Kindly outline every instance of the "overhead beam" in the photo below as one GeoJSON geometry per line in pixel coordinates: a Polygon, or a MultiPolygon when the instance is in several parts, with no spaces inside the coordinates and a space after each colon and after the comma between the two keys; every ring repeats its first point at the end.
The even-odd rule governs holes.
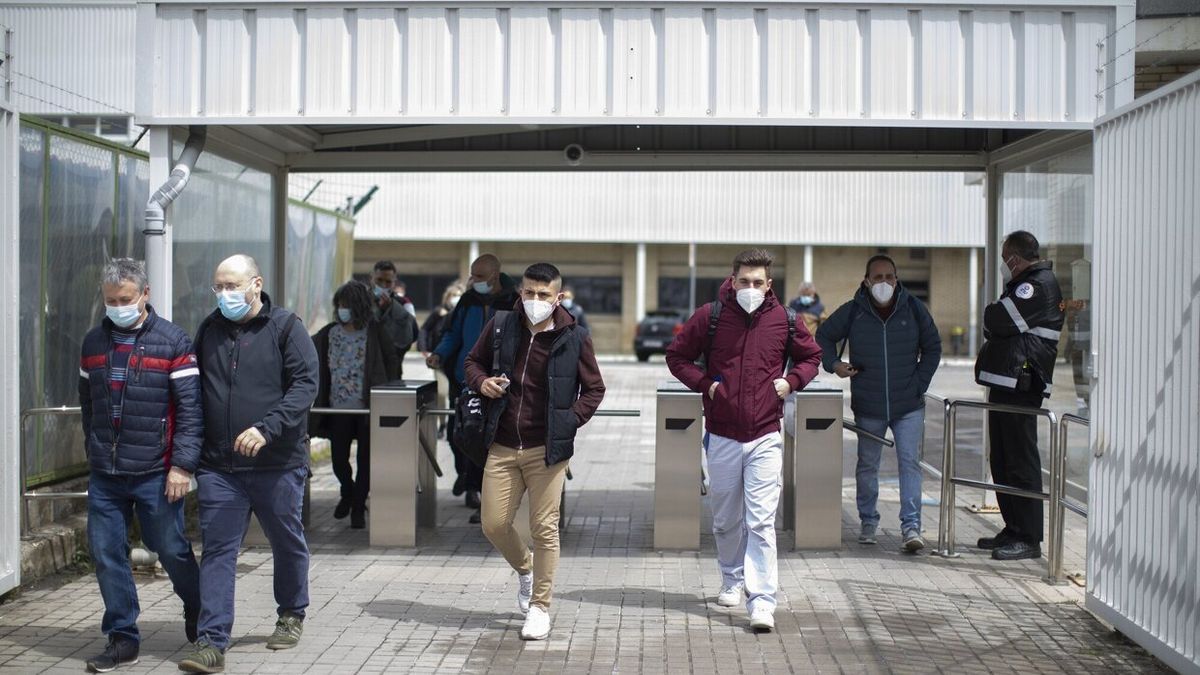
{"type": "Polygon", "coordinates": [[[437,151],[359,152],[334,151],[288,155],[288,163],[293,171],[492,171],[548,170],[607,171],[632,170],[782,170],[983,171],[987,165],[987,153],[762,152],[591,152],[584,155],[576,166],[570,165],[561,151],[437,151]]]}
{"type": "Polygon", "coordinates": [[[329,150],[350,147],[363,147],[377,145],[419,142],[525,132],[564,128],[568,128],[575,125],[561,125],[511,124],[507,125],[489,124],[447,124],[380,128],[360,131],[349,131],[326,134],[314,147],[318,150],[329,150]]]}

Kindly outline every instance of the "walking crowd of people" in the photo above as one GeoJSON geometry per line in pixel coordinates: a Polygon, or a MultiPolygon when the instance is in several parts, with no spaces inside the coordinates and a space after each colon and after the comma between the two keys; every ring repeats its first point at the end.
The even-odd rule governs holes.
{"type": "MultiPolygon", "coordinates": [[[[403,377],[404,356],[414,346],[443,383],[453,415],[442,430],[455,457],[454,495],[473,511],[470,518],[518,576],[516,607],[525,617],[520,638],[539,641],[552,633],[551,602],[559,555],[560,500],[579,429],[595,415],[607,391],[585,314],[556,266],[542,261],[511,277],[492,253],[473,260],[466,280],[450,284],[421,324],[392,261],[376,262],[368,281],[348,280],[330,298],[335,319],[312,334],[295,313],[272,303],[256,260],[240,253],[221,261],[211,277],[214,308],[192,335],[154,312],[144,264],[126,257],[109,261],[99,282],[107,315],[82,341],[79,394],[89,467],[88,541],[105,610],[101,625],[108,645],[86,664],[95,673],[137,663],[140,644],[137,591],[129,565],[128,536],[136,513],[144,545],[157,554],[182,604],[185,636],[193,648],[177,665],[185,672],[222,672],[234,622],[237,557],[253,513],[272,547],[277,621],[265,648],[282,651],[300,643],[309,601],[309,550],[302,520],[312,437],[327,437],[340,494],[332,515],[357,530],[369,526],[372,449],[367,415],[316,414],[309,409],[369,410],[371,388],[403,377]],[[185,530],[183,503],[195,485],[202,551],[198,561],[185,530]],[[528,502],[531,549],[513,527],[522,501],[528,502]]],[[[752,630],[774,631],[779,579],[775,527],[783,480],[783,401],[825,371],[849,380],[855,424],[878,437],[892,430],[899,468],[901,546],[908,553],[923,549],[919,447],[924,425],[924,398],[942,357],[941,337],[927,306],[904,286],[895,262],[884,254],[869,258],[855,295],[829,313],[812,283],[804,283],[791,303],[776,295],[771,252],[757,247],[737,254],[715,300],[697,308],[667,348],[669,372],[703,399],[710,504],[721,584],[714,601],[725,608],[744,605],[752,630]]],[[[1033,234],[1019,230],[1006,236],[1002,249],[1003,293],[983,311],[984,338],[974,374],[993,402],[1036,409],[1050,393],[1063,315],[1059,285],[1033,234]]],[[[1034,416],[991,411],[989,422],[991,471],[997,483],[1040,492],[1042,477],[1034,416]]],[[[1004,528],[977,543],[998,561],[1041,557],[1043,512],[1040,500],[999,494],[1004,528]]],[[[855,481],[860,545],[877,545],[881,444],[864,436],[858,442],[855,481]]]]}

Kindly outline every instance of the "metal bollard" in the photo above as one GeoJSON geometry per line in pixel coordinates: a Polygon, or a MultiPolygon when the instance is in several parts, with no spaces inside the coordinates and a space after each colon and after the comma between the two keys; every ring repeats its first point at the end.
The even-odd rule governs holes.
{"type": "Polygon", "coordinates": [[[370,546],[416,547],[418,527],[433,527],[436,522],[436,489],[434,460],[429,459],[427,447],[431,433],[436,433],[435,417],[421,414],[423,409],[434,405],[436,394],[436,382],[432,380],[400,380],[371,389],[370,426],[372,453],[372,491],[368,525],[370,546]]]}
{"type": "Polygon", "coordinates": [[[810,388],[795,393],[795,409],[793,441],[792,475],[784,477],[786,483],[791,482],[791,496],[795,537],[794,549],[828,549],[841,547],[841,512],[843,408],[843,392],[839,389],[824,389],[810,388]]]}
{"type": "Polygon", "coordinates": [[[675,549],[698,550],[700,537],[701,496],[697,482],[702,451],[703,417],[701,395],[689,390],[676,380],[660,383],[657,393],[654,500],[654,533],[653,544],[655,549],[675,549]]]}

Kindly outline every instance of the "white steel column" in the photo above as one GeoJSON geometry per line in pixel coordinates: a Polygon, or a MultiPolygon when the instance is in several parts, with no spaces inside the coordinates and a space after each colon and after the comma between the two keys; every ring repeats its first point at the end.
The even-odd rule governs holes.
{"type": "Polygon", "coordinates": [[[19,441],[19,378],[15,376],[20,367],[19,348],[19,301],[20,294],[18,190],[19,132],[19,115],[3,106],[4,92],[0,90],[0,268],[6,290],[0,297],[0,368],[14,376],[0,378],[0,595],[20,584],[20,518],[23,487],[20,483],[20,468],[22,448],[19,441]]]}
{"type": "Polygon", "coordinates": [[[968,286],[969,314],[968,343],[968,354],[974,356],[978,351],[979,309],[979,300],[980,290],[978,285],[979,271],[979,248],[971,248],[969,258],[968,286]]]}
{"type": "Polygon", "coordinates": [[[635,306],[636,321],[640,322],[645,318],[646,308],[646,303],[645,299],[646,291],[646,247],[645,243],[638,243],[636,251],[636,258],[635,275],[636,280],[635,291],[636,295],[635,306]]]}
{"type": "Polygon", "coordinates": [[[274,258],[273,277],[271,281],[272,288],[269,292],[277,306],[286,307],[298,299],[286,297],[287,261],[286,257],[287,243],[288,178],[289,172],[287,166],[277,168],[273,171],[271,184],[272,194],[273,246],[274,258]]]}
{"type": "MultiPolygon", "coordinates": [[[[173,226],[171,222],[171,207],[168,206],[165,212],[164,233],[160,237],[151,237],[162,244],[147,241],[146,252],[146,265],[149,278],[151,301],[158,315],[169,320],[173,317],[173,226]]],[[[168,180],[174,162],[170,126],[152,126],[148,133],[150,154],[149,183],[152,192],[168,180]]]]}
{"type": "Polygon", "coordinates": [[[813,245],[805,245],[804,249],[803,270],[803,282],[813,282],[813,245]]]}
{"type": "Polygon", "coordinates": [[[476,241],[469,242],[468,265],[470,265],[479,257],[480,253],[479,243],[480,242],[476,241]]]}

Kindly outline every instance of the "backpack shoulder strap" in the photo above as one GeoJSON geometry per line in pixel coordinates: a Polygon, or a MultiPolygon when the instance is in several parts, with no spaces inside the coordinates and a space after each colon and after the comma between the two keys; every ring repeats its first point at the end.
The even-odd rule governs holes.
{"type": "Polygon", "coordinates": [[[702,358],[705,365],[708,361],[712,346],[718,327],[722,304],[719,299],[709,302],[709,314],[705,344],[702,358]]]}
{"type": "Polygon", "coordinates": [[[493,332],[492,349],[493,353],[492,374],[494,376],[500,374],[501,366],[501,353],[503,338],[504,325],[508,320],[509,311],[501,310],[497,310],[494,315],[493,322],[493,332]]]}
{"type": "Polygon", "coordinates": [[[783,372],[785,376],[790,369],[792,362],[790,353],[790,349],[795,337],[797,329],[797,312],[791,307],[787,305],[783,305],[786,314],[788,330],[787,339],[785,343],[783,359],[784,367],[783,372]]]}
{"type": "Polygon", "coordinates": [[[838,351],[838,360],[840,361],[848,344],[850,331],[861,310],[857,301],[852,301],[850,318],[847,324],[846,333],[846,337],[842,342],[838,351]]]}

